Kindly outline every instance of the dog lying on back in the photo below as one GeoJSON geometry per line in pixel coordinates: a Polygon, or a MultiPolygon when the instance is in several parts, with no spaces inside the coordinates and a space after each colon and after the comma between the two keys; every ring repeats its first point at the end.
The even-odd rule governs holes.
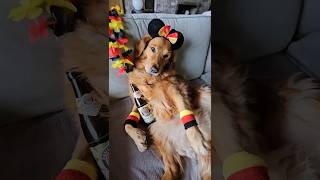
{"type": "MultiPolygon", "coordinates": [[[[203,179],[211,179],[211,151],[210,114],[211,110],[210,99],[210,90],[207,86],[196,89],[191,89],[183,79],[176,75],[174,68],[175,60],[174,58],[173,47],[166,38],[155,38],[151,40],[150,36],[146,36],[139,44],[136,50],[138,54],[142,54],[137,62],[135,70],[129,74],[129,81],[137,86],[148,99],[151,105],[158,108],[152,110],[155,116],[158,120],[150,126],[150,131],[153,137],[155,146],[162,157],[165,164],[165,173],[162,179],[175,179],[182,174],[183,169],[181,160],[181,156],[187,156],[193,158],[197,158],[201,163],[199,169],[203,179]],[[188,109],[193,112],[198,125],[185,130],[182,123],[174,119],[179,113],[179,111],[188,109]],[[158,67],[151,67],[146,60],[154,55],[160,55],[152,58],[153,62],[158,64],[158,67]],[[152,93],[149,88],[156,86],[160,88],[157,92],[152,93]],[[143,78],[148,81],[147,84],[138,82],[143,78]],[[152,55],[153,48],[158,51],[152,55]],[[159,96],[149,96],[158,93],[159,96]],[[145,88],[149,89],[149,95],[148,93],[145,88]],[[167,85],[171,86],[167,90],[167,85]],[[161,103],[156,106],[156,102],[161,103]],[[154,46],[151,50],[152,43],[154,46]]],[[[105,8],[105,3],[100,1],[83,1],[82,7],[84,19],[77,21],[74,32],[65,35],[63,41],[63,70],[67,71],[71,68],[75,68],[87,78],[89,83],[93,86],[95,92],[99,98],[97,99],[103,104],[107,104],[108,100],[107,88],[108,76],[105,41],[106,41],[105,26],[106,13],[105,8]]],[[[70,85],[66,79],[66,102],[67,108],[74,116],[74,123],[79,125],[78,116],[74,99],[74,95],[70,85]]],[[[146,150],[145,138],[145,134],[141,134],[142,131],[127,124],[126,131],[135,141],[140,151],[146,150]]],[[[137,110],[134,106],[133,111],[137,110]]]]}
{"type": "MultiPolygon", "coordinates": [[[[163,180],[169,180],[178,179],[183,171],[181,156],[186,156],[190,158],[197,159],[199,163],[199,173],[202,179],[208,180],[211,179],[211,151],[212,147],[211,140],[211,122],[210,118],[211,108],[211,92],[210,88],[206,87],[191,88],[187,81],[177,74],[175,70],[175,65],[174,50],[180,48],[183,43],[183,35],[179,32],[172,30],[162,34],[161,32],[166,25],[159,19],[155,19],[150,22],[148,29],[149,35],[145,35],[143,39],[137,45],[135,51],[136,58],[134,70],[128,74],[128,80],[130,84],[134,84],[142,93],[152,108],[152,112],[155,117],[156,121],[148,126],[149,131],[156,149],[162,158],[164,165],[164,171],[163,180]],[[185,112],[189,117],[193,118],[195,124],[184,124],[179,121],[179,113],[182,120],[185,112]],[[171,39],[173,37],[177,39],[171,39]]],[[[128,134],[134,141],[140,151],[144,151],[147,147],[145,140],[145,133],[131,124],[126,124],[125,129],[128,134]]],[[[132,111],[137,112],[137,108],[134,104],[132,111]]]]}

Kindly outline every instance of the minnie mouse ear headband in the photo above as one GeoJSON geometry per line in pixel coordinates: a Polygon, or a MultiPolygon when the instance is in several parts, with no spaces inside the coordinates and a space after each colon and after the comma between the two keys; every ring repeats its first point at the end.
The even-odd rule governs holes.
{"type": "Polygon", "coordinates": [[[182,33],[173,29],[171,29],[171,26],[165,24],[162,20],[158,19],[152,19],[148,26],[148,31],[149,35],[153,38],[158,37],[162,37],[167,39],[171,44],[173,50],[179,49],[183,44],[184,40],[184,37],[182,33]]]}

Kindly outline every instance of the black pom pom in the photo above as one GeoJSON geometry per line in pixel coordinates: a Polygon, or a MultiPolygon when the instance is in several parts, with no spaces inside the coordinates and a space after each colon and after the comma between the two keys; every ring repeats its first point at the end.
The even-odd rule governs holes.
{"type": "Polygon", "coordinates": [[[165,26],[164,22],[162,20],[158,19],[155,19],[151,20],[151,21],[148,26],[148,32],[150,36],[154,38],[155,37],[159,36],[158,33],[160,29],[164,26],[165,26]]]}
{"type": "Polygon", "coordinates": [[[177,31],[174,29],[172,29],[169,34],[177,32],[178,34],[178,38],[176,43],[174,44],[170,44],[172,45],[172,49],[174,50],[178,49],[183,45],[184,41],[184,37],[182,33],[178,31],[177,31]]]}
{"type": "Polygon", "coordinates": [[[110,12],[109,10],[109,16],[118,16],[118,12],[114,9],[113,8],[110,12]]]}
{"type": "Polygon", "coordinates": [[[115,36],[117,39],[121,39],[121,38],[125,37],[125,32],[122,30],[119,31],[121,32],[114,32],[115,36]]]}
{"type": "MultiPolygon", "coordinates": [[[[56,36],[60,36],[64,34],[65,33],[74,31],[75,21],[75,15],[72,11],[65,8],[60,7],[56,6],[51,6],[50,9],[51,15],[55,22],[56,20],[55,24],[50,25],[49,28],[51,28],[56,36]]],[[[50,22],[50,19],[49,20],[50,22]]]]}
{"type": "Polygon", "coordinates": [[[133,71],[133,65],[129,64],[126,63],[125,66],[125,71],[128,73],[132,71],[133,71]]]}
{"type": "Polygon", "coordinates": [[[125,57],[129,56],[132,52],[134,50],[130,49],[129,50],[122,53],[122,56],[125,57]]]}

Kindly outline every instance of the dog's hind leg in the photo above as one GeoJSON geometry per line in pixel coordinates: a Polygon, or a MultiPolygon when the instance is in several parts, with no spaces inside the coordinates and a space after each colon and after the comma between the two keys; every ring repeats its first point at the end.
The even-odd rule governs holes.
{"type": "Polygon", "coordinates": [[[166,139],[165,139],[162,137],[153,137],[154,143],[155,146],[161,157],[164,164],[164,173],[162,177],[162,180],[175,180],[180,179],[181,176],[183,171],[183,168],[180,156],[177,153],[173,148],[172,144],[166,139]]]}
{"type": "Polygon", "coordinates": [[[211,153],[211,149],[207,155],[198,156],[198,165],[200,176],[201,176],[201,180],[211,180],[211,158],[212,160],[211,153]]]}
{"type": "Polygon", "coordinates": [[[278,93],[283,100],[283,105],[285,108],[285,119],[286,127],[284,130],[285,139],[291,143],[295,145],[299,146],[303,149],[312,149],[318,144],[320,144],[318,138],[320,138],[319,132],[320,124],[319,118],[320,116],[320,83],[313,79],[306,77],[302,74],[296,74],[289,79],[284,85],[280,86],[278,93]]]}

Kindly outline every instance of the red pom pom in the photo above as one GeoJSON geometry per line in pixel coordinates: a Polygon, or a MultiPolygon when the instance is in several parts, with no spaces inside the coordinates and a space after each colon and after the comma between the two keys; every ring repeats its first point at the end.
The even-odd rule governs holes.
{"type": "Polygon", "coordinates": [[[267,168],[265,167],[251,167],[239,171],[235,173],[230,176],[229,176],[228,180],[270,180],[268,175],[267,168]]]}
{"type": "Polygon", "coordinates": [[[109,58],[112,58],[120,55],[121,52],[119,48],[116,48],[113,47],[109,48],[109,58]]]}
{"type": "Polygon", "coordinates": [[[119,44],[123,45],[127,43],[128,42],[128,38],[122,38],[117,40],[119,44]]]}
{"type": "Polygon", "coordinates": [[[29,28],[29,40],[32,42],[34,42],[38,40],[39,39],[43,38],[47,38],[49,33],[48,32],[48,24],[46,18],[42,16],[37,20],[32,23],[31,24],[29,28]]]}
{"type": "Polygon", "coordinates": [[[120,76],[126,72],[124,67],[122,67],[120,68],[119,69],[117,73],[117,76],[120,76]]]}

